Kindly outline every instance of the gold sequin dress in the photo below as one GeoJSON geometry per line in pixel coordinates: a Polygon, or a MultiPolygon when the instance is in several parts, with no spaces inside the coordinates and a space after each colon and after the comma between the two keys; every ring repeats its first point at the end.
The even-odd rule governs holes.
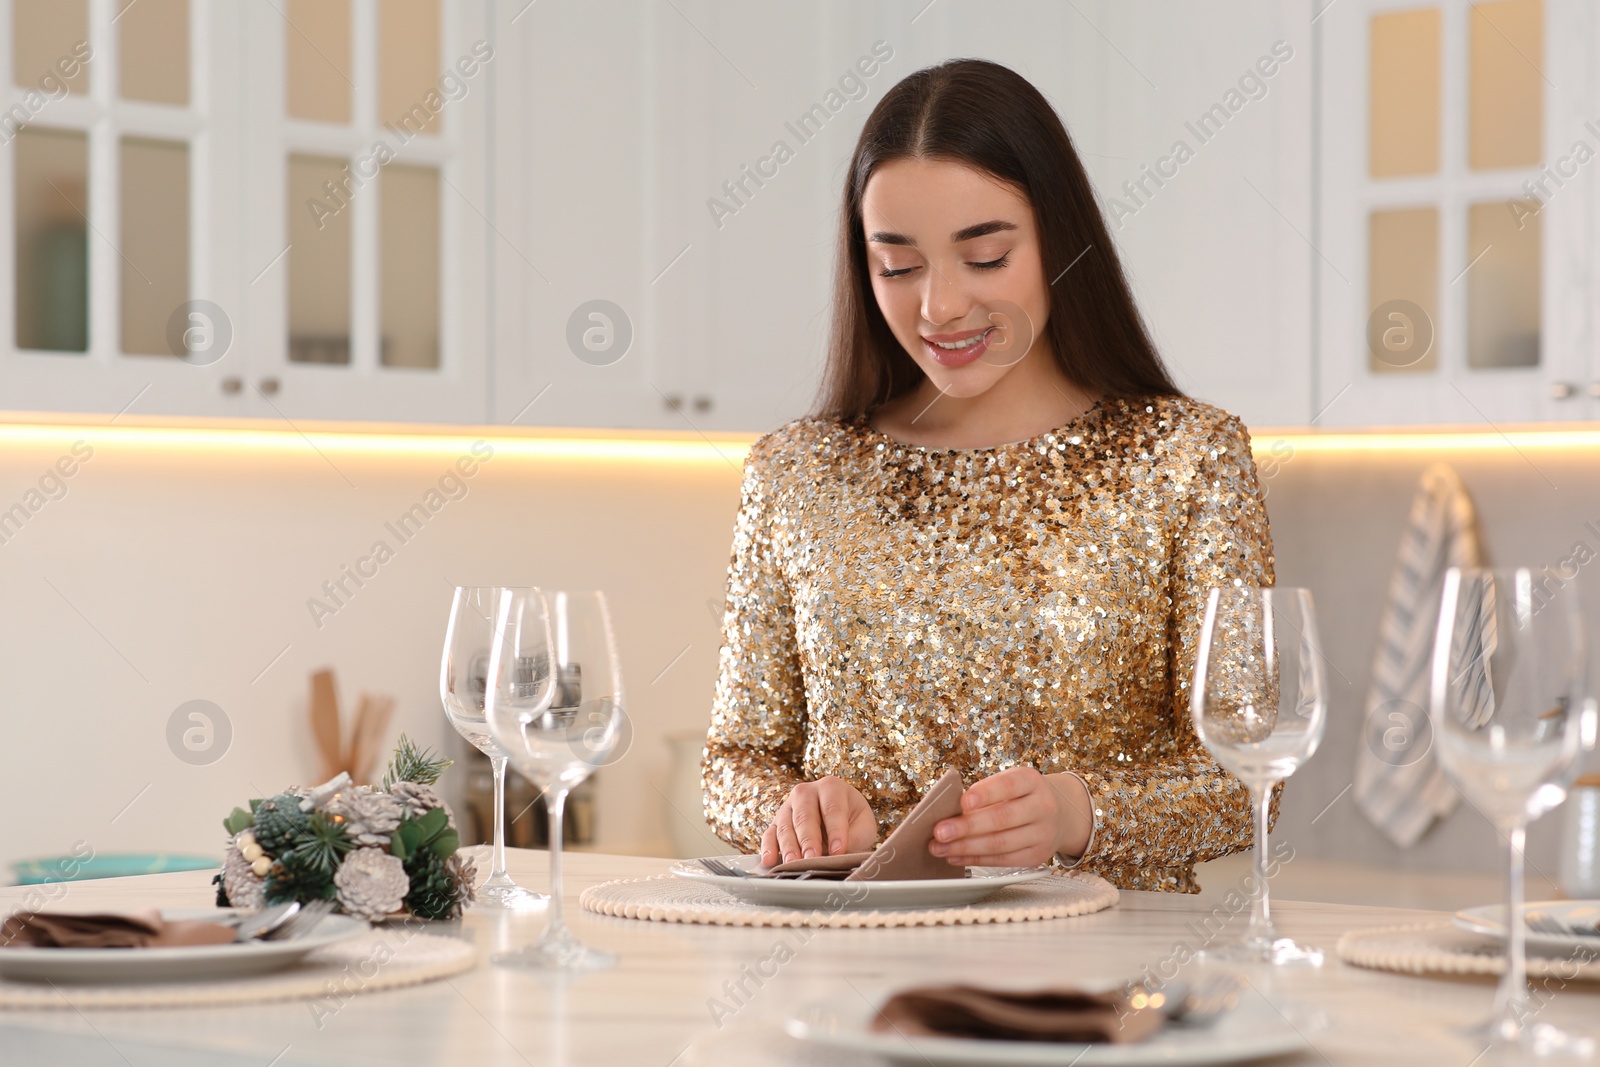
{"type": "Polygon", "coordinates": [[[720,837],[751,853],[793,785],[832,774],[852,782],[867,797],[885,835],[947,767],[957,767],[969,784],[1014,764],[1078,773],[1092,796],[1096,823],[1079,865],[1125,888],[1196,892],[1192,864],[1250,847],[1253,839],[1248,793],[1201,747],[1188,714],[1190,682],[1208,589],[1224,583],[1273,584],[1273,549],[1247,433],[1235,416],[1192,398],[1104,399],[1065,425],[1022,442],[972,450],[906,445],[872,428],[868,419],[801,418],[758,439],[746,459],[730,569],[718,680],[703,770],[706,816],[720,837]]]}

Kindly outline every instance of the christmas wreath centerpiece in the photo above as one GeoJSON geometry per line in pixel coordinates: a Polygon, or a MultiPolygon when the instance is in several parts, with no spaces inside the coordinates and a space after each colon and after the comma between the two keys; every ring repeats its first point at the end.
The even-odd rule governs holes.
{"type": "Polygon", "coordinates": [[[474,900],[475,865],[458,852],[459,837],[452,813],[433,787],[451,761],[420,748],[403,735],[379,787],[356,786],[345,772],[312,789],[291,788],[275,796],[251,800],[249,809],[236,808],[223,822],[231,837],[222,868],[215,877],[218,905],[252,909],[292,901],[333,900],[340,912],[372,921],[407,914],[426,919],[454,919],[474,900]]]}

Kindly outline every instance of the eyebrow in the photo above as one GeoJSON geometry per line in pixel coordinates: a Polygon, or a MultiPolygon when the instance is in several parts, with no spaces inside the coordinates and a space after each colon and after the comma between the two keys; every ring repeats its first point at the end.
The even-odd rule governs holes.
{"type": "MultiPolygon", "coordinates": [[[[1017,229],[1016,224],[1002,220],[992,220],[968,226],[951,234],[951,243],[957,243],[998,232],[1017,229]]],[[[868,240],[877,243],[916,247],[915,241],[906,235],[887,231],[878,231],[869,235],[868,240]]]]}

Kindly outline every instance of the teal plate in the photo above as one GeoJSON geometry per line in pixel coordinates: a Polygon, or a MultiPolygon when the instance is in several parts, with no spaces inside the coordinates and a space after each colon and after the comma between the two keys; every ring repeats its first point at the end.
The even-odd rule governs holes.
{"type": "Polygon", "coordinates": [[[126,853],[93,855],[85,859],[72,855],[19,861],[11,865],[16,885],[32,885],[138,875],[217,869],[221,867],[221,859],[191,854],[144,854],[126,853]]]}

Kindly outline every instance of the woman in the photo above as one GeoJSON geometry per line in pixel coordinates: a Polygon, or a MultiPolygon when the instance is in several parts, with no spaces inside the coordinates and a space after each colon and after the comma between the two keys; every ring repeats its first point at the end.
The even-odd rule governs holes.
{"type": "Polygon", "coordinates": [[[1192,865],[1250,845],[1248,793],[1199,745],[1188,715],[1190,677],[1208,588],[1225,583],[1273,584],[1271,540],[1245,429],[1231,414],[1183,396],[1169,377],[1140,318],[1088,181],[1065,129],[1043,96],[1018,74],[990,62],[962,59],[917,72],[890,90],[868,118],[850,165],[841,220],[832,341],[819,410],[757,440],[745,464],[715,701],[703,768],[707,817],[721,837],[769,862],[871,848],[949,766],[968,782],[961,815],[938,823],[930,851],[960,865],[1078,865],[1126,888],[1197,892],[1192,865]]]}

